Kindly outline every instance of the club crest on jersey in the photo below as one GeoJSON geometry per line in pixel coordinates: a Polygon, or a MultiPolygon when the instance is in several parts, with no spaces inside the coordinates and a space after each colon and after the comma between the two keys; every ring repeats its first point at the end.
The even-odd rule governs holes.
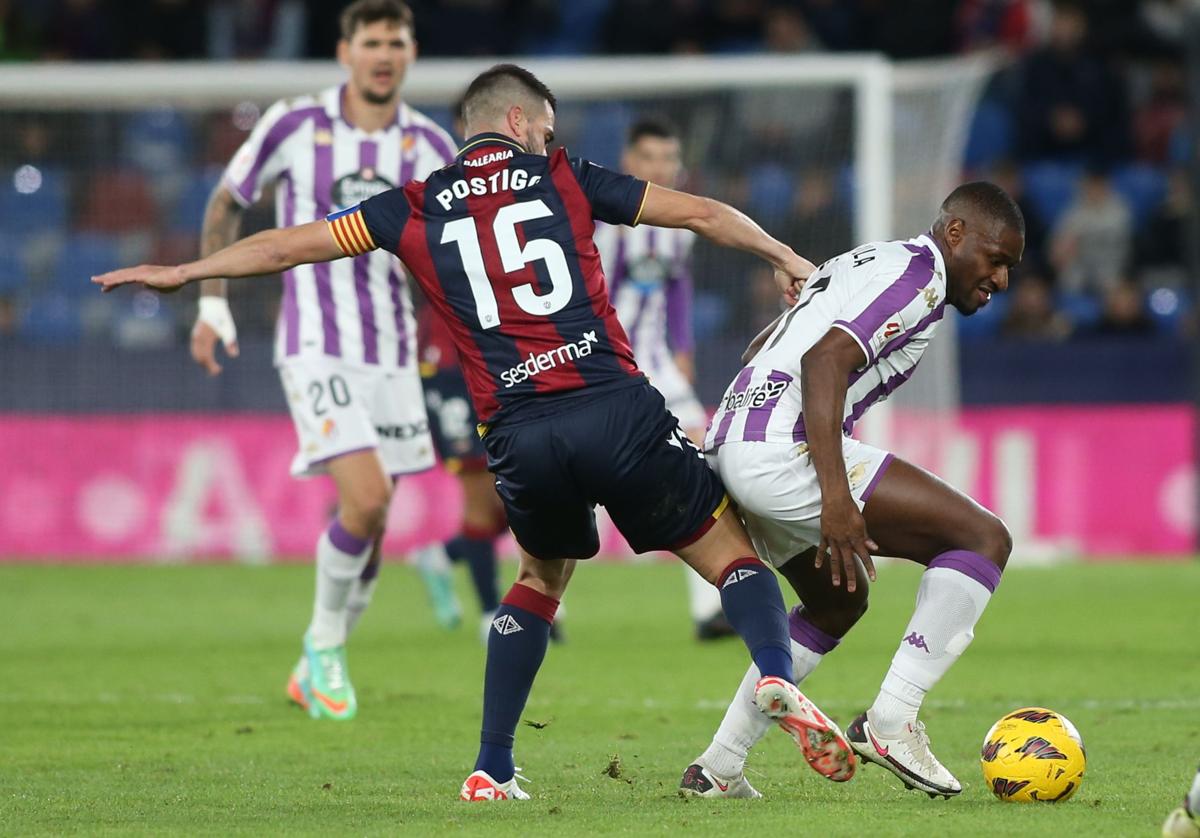
{"type": "Polygon", "coordinates": [[[500,377],[507,389],[525,381],[547,370],[553,369],[560,365],[572,362],[592,354],[594,345],[599,342],[595,329],[583,333],[581,340],[564,344],[542,353],[530,353],[524,361],[501,373],[500,377]]]}
{"type": "Polygon", "coordinates": [[[935,309],[938,301],[938,294],[936,290],[932,285],[923,289],[922,294],[928,309],[931,310],[935,309]]]}
{"type": "Polygon", "coordinates": [[[495,618],[492,623],[493,628],[502,636],[510,635],[523,630],[519,623],[510,615],[505,614],[495,618]]]}
{"type": "Polygon", "coordinates": [[[331,198],[334,206],[343,207],[349,207],[354,206],[376,195],[389,190],[393,188],[393,184],[381,175],[372,167],[364,167],[360,171],[344,176],[336,181],[333,186],[331,198]]]}

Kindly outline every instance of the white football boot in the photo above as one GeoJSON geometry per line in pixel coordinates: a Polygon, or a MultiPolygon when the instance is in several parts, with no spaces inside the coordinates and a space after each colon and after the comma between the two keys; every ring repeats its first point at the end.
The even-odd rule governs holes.
{"type": "Polygon", "coordinates": [[[802,751],[808,764],[821,775],[836,782],[845,782],[854,776],[856,763],[853,751],[837,725],[800,692],[796,685],[777,677],[769,676],[758,679],[754,699],[759,710],[772,719],[791,737],[802,751]]]}
{"type": "Polygon", "coordinates": [[[694,763],[688,766],[683,775],[679,789],[680,796],[685,797],[757,799],[763,797],[747,780],[742,772],[732,778],[721,778],[712,771],[698,758],[694,763]]]}
{"type": "Polygon", "coordinates": [[[509,800],[530,800],[530,795],[522,790],[517,783],[519,775],[515,774],[510,780],[504,783],[499,783],[484,771],[476,770],[463,783],[460,792],[460,800],[474,802],[495,802],[509,800]]]}
{"type": "Polygon", "coordinates": [[[940,795],[947,799],[962,792],[961,783],[933,756],[923,722],[917,721],[905,725],[902,731],[894,735],[882,735],[871,724],[868,712],[864,712],[855,719],[847,730],[847,737],[854,750],[865,760],[882,766],[897,776],[907,788],[925,791],[931,798],[940,795]]]}
{"type": "Polygon", "coordinates": [[[1190,814],[1185,806],[1180,806],[1169,814],[1162,827],[1162,835],[1166,838],[1200,838],[1200,824],[1194,816],[1190,814]]]}

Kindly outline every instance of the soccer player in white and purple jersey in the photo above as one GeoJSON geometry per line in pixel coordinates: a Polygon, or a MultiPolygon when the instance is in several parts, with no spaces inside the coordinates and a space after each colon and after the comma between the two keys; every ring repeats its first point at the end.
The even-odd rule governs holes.
{"type": "MultiPolygon", "coordinates": [[[[929,473],[850,437],[855,421],[912,376],[948,305],[969,316],[1007,287],[1009,272],[1024,250],[1024,220],[1012,199],[996,185],[979,182],[960,186],[945,200],[930,232],[910,240],[867,244],[824,263],[810,276],[797,303],[757,338],[743,359],[748,363],[728,388],[710,424],[705,443],[707,457],[738,504],[758,554],[789,580],[802,602],[789,616],[795,678],[799,684],[836,645],[867,608],[867,576],[874,580],[872,553],[910,559],[925,566],[914,611],[873,705],[852,722],[846,738],[860,757],[886,767],[909,787],[948,797],[960,793],[962,784],[934,757],[918,713],[924,698],[971,642],[974,628],[997,585],[1012,547],[1009,532],[997,517],[929,473]]],[[[706,796],[758,797],[742,773],[748,751],[766,732],[769,722],[747,702],[747,683],[753,686],[758,674],[750,669],[710,746],[685,772],[680,786],[685,793],[706,796]]]]}
{"type": "MultiPolygon", "coordinates": [[[[338,491],[338,513],[318,542],[315,604],[302,655],[288,682],[288,695],[315,718],[350,719],[356,714],[356,695],[346,674],[345,638],[371,600],[379,564],[379,549],[395,477],[432,468],[435,462],[418,369],[415,317],[404,268],[393,255],[380,251],[327,263],[295,266],[283,273],[283,294],[276,334],[275,357],[300,444],[291,468],[294,476],[331,475],[338,491]]],[[[287,227],[314,221],[441,168],[454,159],[455,146],[447,132],[400,100],[400,86],[416,54],[411,10],[398,0],[357,0],[342,12],[338,60],[349,71],[346,83],[320,93],[277,102],[267,111],[231,161],[205,212],[202,251],[206,256],[237,240],[241,213],[274,184],[277,225],[287,227]]],[[[236,334],[225,296],[225,280],[210,280],[202,285],[199,313],[192,335],[192,356],[212,374],[221,372],[213,351],[219,338],[230,356],[237,355],[236,334]]]]}
{"type": "MultiPolygon", "coordinates": [[[[630,227],[597,223],[594,238],[608,278],[610,297],[644,373],[665,398],[669,410],[679,419],[681,429],[698,445],[703,441],[706,414],[693,389],[692,281],[691,264],[695,235],[689,230],[642,225],[630,227]]],[[[630,127],[621,161],[623,172],[663,187],[676,188],[682,169],[681,143],[675,129],[661,120],[643,117],[630,127]]],[[[695,573],[685,567],[690,611],[697,638],[704,641],[734,634],[722,610],[719,593],[695,573]]]]}

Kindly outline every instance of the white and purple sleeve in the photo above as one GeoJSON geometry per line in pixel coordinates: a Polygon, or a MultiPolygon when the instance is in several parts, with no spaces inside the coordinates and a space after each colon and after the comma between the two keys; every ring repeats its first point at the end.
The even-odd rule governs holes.
{"type": "Polygon", "coordinates": [[[292,109],[286,101],[278,101],[266,111],[232,159],[224,172],[223,182],[237,201],[244,207],[255,203],[261,195],[264,186],[278,177],[287,167],[287,161],[279,151],[285,140],[295,132],[303,118],[298,115],[303,112],[292,109]]]}
{"type": "Polygon", "coordinates": [[[940,295],[931,304],[924,291],[934,277],[931,262],[918,253],[914,253],[906,264],[897,269],[879,272],[850,300],[832,325],[845,331],[855,339],[866,357],[865,367],[874,362],[880,349],[894,338],[912,329],[941,302],[940,295]]]}

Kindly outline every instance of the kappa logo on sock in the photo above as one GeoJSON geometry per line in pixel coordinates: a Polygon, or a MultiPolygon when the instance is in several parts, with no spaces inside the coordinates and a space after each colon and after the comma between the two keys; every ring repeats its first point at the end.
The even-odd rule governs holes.
{"type": "Polygon", "coordinates": [[[492,622],[492,626],[500,635],[504,636],[518,632],[523,630],[523,627],[510,615],[505,614],[498,617],[492,622]]]}
{"type": "Polygon", "coordinates": [[[918,634],[914,631],[904,638],[904,642],[908,643],[912,646],[924,650],[927,654],[931,654],[929,649],[923,636],[918,634]]]}
{"type": "Polygon", "coordinates": [[[740,568],[729,575],[721,588],[726,588],[740,581],[755,575],[759,572],[749,568],[740,568]]]}

